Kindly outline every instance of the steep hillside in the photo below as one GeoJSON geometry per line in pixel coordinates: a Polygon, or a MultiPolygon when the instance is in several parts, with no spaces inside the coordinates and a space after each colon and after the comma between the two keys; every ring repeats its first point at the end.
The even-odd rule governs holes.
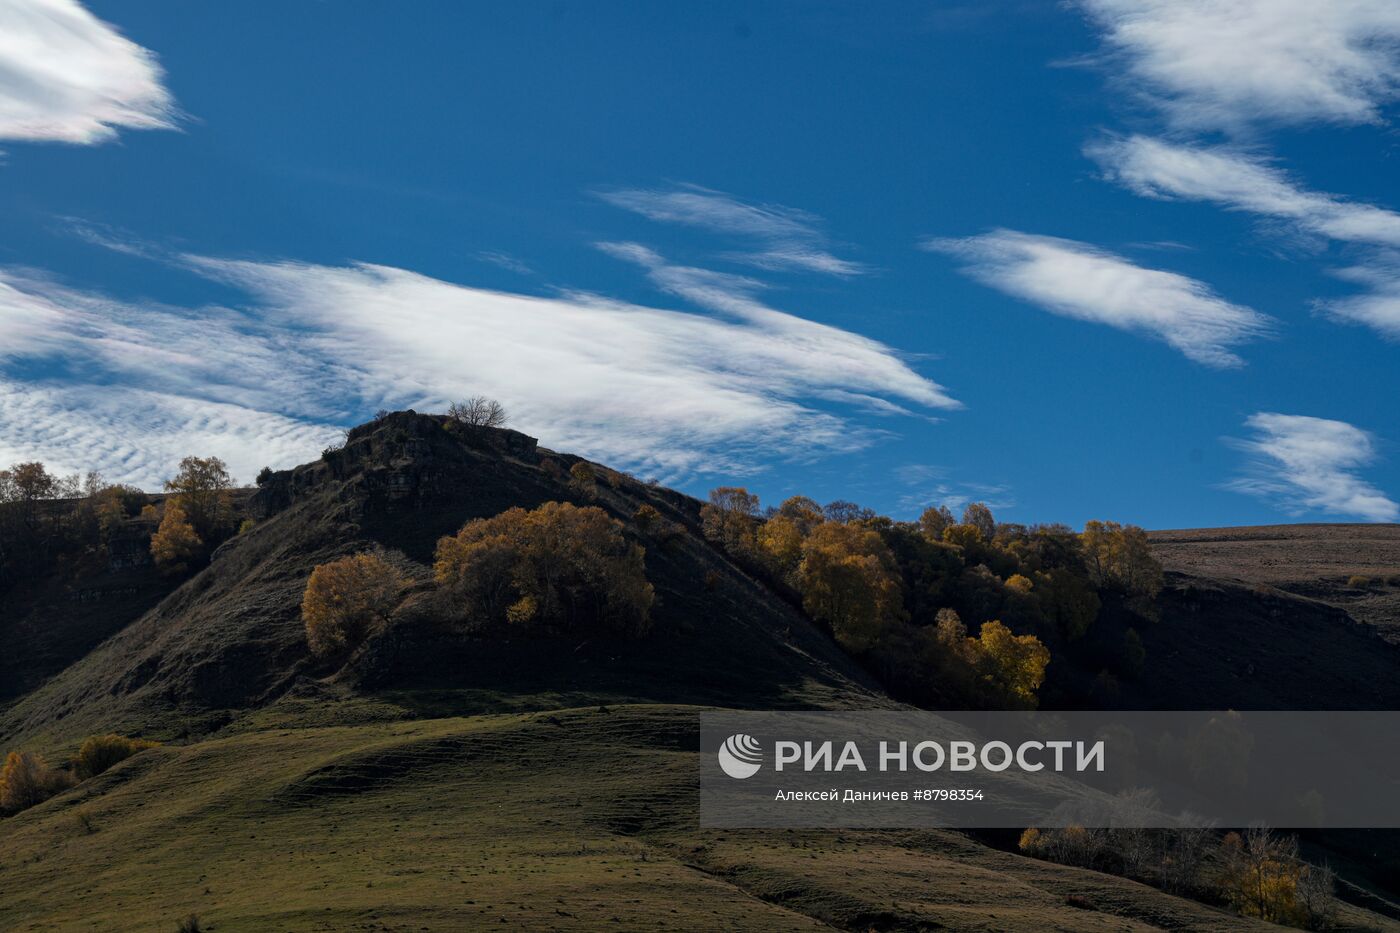
{"type": "Polygon", "coordinates": [[[1043,706],[1082,705],[1087,697],[1092,705],[1132,709],[1400,709],[1400,646],[1383,639],[1375,628],[1353,619],[1343,608],[1267,586],[1169,571],[1157,607],[1161,618],[1149,623],[1108,606],[1075,653],[1064,653],[1051,669],[1043,706]],[[1110,659],[1129,626],[1140,635],[1147,657],[1138,675],[1117,681],[1112,695],[1104,695],[1094,682],[1100,659],[1110,659]]]}
{"type": "Polygon", "coordinates": [[[657,590],[653,630],[644,640],[475,640],[427,626],[404,626],[363,653],[341,679],[380,691],[397,691],[407,713],[429,704],[439,713],[593,702],[656,701],[768,706],[886,704],[875,685],[796,609],[740,572],[697,533],[698,502],[597,466],[597,493],[585,496],[570,485],[567,470],[579,459],[537,449],[534,440],[513,431],[468,427],[447,418],[405,412],[356,428],[344,447],[314,463],[271,476],[247,504],[260,523],[222,546],[207,567],[96,649],[0,716],[0,748],[28,741],[59,747],[93,731],[123,730],[172,738],[203,735],[293,690],[321,690],[309,681],[330,674],[308,654],[298,608],[308,575],[317,563],[372,547],[384,548],[410,574],[425,579],[436,540],[471,519],[554,500],[589,502],[628,522],[643,502],[657,508],[673,531],[657,537],[630,531],[646,549],[647,573],[657,590]]]}
{"type": "Polygon", "coordinates": [[[174,589],[178,582],[160,574],[146,561],[126,566],[117,561],[82,572],[76,579],[66,574],[50,574],[0,593],[0,708],[44,682],[143,615],[174,589]]]}

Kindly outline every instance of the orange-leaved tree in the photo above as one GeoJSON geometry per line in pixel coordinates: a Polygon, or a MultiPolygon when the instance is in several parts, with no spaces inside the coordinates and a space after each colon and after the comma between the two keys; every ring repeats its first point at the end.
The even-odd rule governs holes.
{"type": "Polygon", "coordinates": [[[184,509],[177,501],[171,501],[166,504],[163,517],[157,531],[151,538],[150,551],[157,566],[170,573],[183,573],[203,552],[204,542],[197,532],[184,509]]]}
{"type": "Polygon", "coordinates": [[[644,548],[626,541],[621,524],[596,507],[578,507],[568,503],[548,502],[533,511],[515,507],[494,517],[470,521],[456,534],[439,540],[433,574],[438,583],[480,621],[572,628],[600,627],[630,634],[641,634],[647,627],[655,592],[645,576],[644,548]]]}
{"type": "Polygon", "coordinates": [[[358,646],[371,634],[385,626],[398,603],[406,582],[402,574],[384,559],[372,553],[360,553],[317,566],[310,575],[302,601],[302,613],[308,644],[314,654],[325,656],[358,646]]]}
{"type": "Polygon", "coordinates": [[[835,638],[849,650],[860,652],[870,648],[883,630],[902,615],[902,596],[900,580],[894,558],[878,532],[860,525],[827,522],[815,527],[803,542],[798,576],[804,607],[812,617],[829,625],[835,638]]]}
{"type": "Polygon", "coordinates": [[[73,782],[70,774],[49,767],[41,755],[31,752],[11,751],[0,770],[0,808],[9,811],[19,811],[35,805],[71,786],[73,782]]]}
{"type": "Polygon", "coordinates": [[[747,557],[755,554],[758,523],[759,498],[742,487],[719,487],[710,492],[708,501],[700,510],[704,534],[709,539],[721,545],[728,554],[737,557],[747,557]]]}

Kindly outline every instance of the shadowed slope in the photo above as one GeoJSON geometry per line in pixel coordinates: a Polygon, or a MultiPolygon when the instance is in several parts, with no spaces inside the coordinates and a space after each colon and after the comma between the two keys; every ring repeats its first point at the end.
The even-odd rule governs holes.
{"type": "Polygon", "coordinates": [[[443,632],[429,620],[406,621],[355,658],[340,679],[366,690],[396,691],[407,706],[461,712],[542,704],[658,700],[758,706],[887,704],[871,681],[795,608],[739,571],[698,534],[698,503],[680,494],[646,485],[598,466],[597,497],[580,495],[566,479],[575,458],[537,450],[533,440],[516,432],[470,427],[439,417],[400,412],[354,430],[346,446],[309,465],[272,476],[248,504],[261,523],[222,546],[208,566],[150,611],[0,717],[0,747],[27,741],[62,746],[91,731],[123,730],[167,737],[202,735],[282,696],[299,681],[331,674],[308,655],[299,613],[302,590],[316,563],[378,546],[419,580],[425,580],[436,540],[471,519],[558,499],[598,505],[622,521],[647,552],[647,574],[658,592],[652,633],[638,640],[481,639],[443,632]],[[661,540],[630,526],[631,517],[642,503],[652,504],[676,531],[661,540]]]}

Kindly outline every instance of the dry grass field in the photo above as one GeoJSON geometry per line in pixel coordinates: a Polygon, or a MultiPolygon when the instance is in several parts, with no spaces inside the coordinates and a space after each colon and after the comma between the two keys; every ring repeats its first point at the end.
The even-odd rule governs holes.
{"type": "Polygon", "coordinates": [[[1199,576],[1243,581],[1273,587],[1342,608],[1358,621],[1374,625],[1390,640],[1400,643],[1400,525],[1302,524],[1229,528],[1156,531],[1151,534],[1154,551],[1166,568],[1199,576]]]}

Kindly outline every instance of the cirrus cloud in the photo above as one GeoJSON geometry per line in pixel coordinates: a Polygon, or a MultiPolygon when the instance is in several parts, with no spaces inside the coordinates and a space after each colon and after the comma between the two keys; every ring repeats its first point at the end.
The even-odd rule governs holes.
{"type": "Polygon", "coordinates": [[[1259,122],[1298,124],[1317,121],[1345,124],[1380,122],[1382,108],[1400,95],[1400,5],[1382,0],[1076,0],[1102,34],[1133,85],[1181,128],[1239,131],[1259,122]]]}
{"type": "Polygon", "coordinates": [[[1228,148],[1194,147],[1138,136],[1093,143],[1085,150],[1102,165],[1109,177],[1144,197],[1209,201],[1230,210],[1243,211],[1286,224],[1301,234],[1373,248],[1351,265],[1332,272],[1339,278],[1367,288],[1365,293],[1316,303],[1318,307],[1335,320],[1369,326],[1386,338],[1400,339],[1400,213],[1326,193],[1308,190],[1292,180],[1287,174],[1259,158],[1228,148]]]}
{"type": "Polygon", "coordinates": [[[1360,477],[1357,471],[1377,460],[1373,435],[1346,422],[1307,416],[1262,412],[1250,416],[1245,423],[1254,432],[1252,438],[1231,442],[1252,457],[1244,475],[1226,485],[1229,489],[1267,499],[1293,515],[1312,510],[1376,522],[1393,522],[1400,518],[1400,504],[1360,477]]]}
{"type": "Polygon", "coordinates": [[[868,271],[862,264],[836,256],[830,250],[818,218],[802,210],[778,205],[745,203],[725,193],[687,184],[668,189],[610,189],[597,192],[597,196],[611,205],[633,212],[654,221],[688,226],[714,233],[738,236],[756,240],[763,245],[757,250],[727,252],[725,258],[768,270],[792,269],[848,277],[868,271]]]}
{"type": "Polygon", "coordinates": [[[1320,309],[1338,321],[1368,326],[1390,340],[1400,340],[1400,253],[1387,251],[1362,263],[1333,271],[1335,276],[1346,281],[1367,287],[1368,291],[1359,294],[1317,303],[1320,309]]]}
{"type": "Polygon", "coordinates": [[[153,53],[120,35],[112,26],[99,20],[74,0],[8,0],[0,4],[0,139],[91,144],[114,139],[119,129],[167,129],[175,127],[175,102],[162,82],[163,74],[153,53]]]}
{"type": "Polygon", "coordinates": [[[1400,247],[1400,213],[1300,186],[1281,170],[1255,156],[1230,148],[1188,146],[1142,136],[1100,141],[1085,148],[1088,154],[1102,165],[1109,177],[1141,196],[1163,199],[1179,199],[1212,202],[1230,210],[1243,211],[1288,222],[1303,232],[1343,241],[1400,247]]]}
{"type": "Polygon", "coordinates": [[[1225,301],[1202,282],[1176,273],[1142,267],[1124,258],[1082,242],[1003,229],[965,238],[936,238],[925,241],[924,248],[958,257],[965,262],[965,271],[983,284],[1040,306],[1054,314],[1148,335],[1163,341],[1198,363],[1223,368],[1244,365],[1233,347],[1271,333],[1272,319],[1251,309],[1225,301]]]}
{"type": "Polygon", "coordinates": [[[197,256],[177,257],[185,267],[243,290],[249,301],[237,308],[182,308],[118,300],[66,287],[37,274],[0,269],[0,385],[10,412],[26,411],[0,432],[0,456],[37,457],[147,485],[159,481],[171,450],[201,442],[233,463],[284,465],[313,457],[341,427],[380,407],[440,410],[452,399],[486,393],[507,403],[514,425],[558,447],[670,478],[708,470],[750,471],[775,455],[802,458],[860,449],[880,437],[849,410],[958,407],[953,399],[884,344],[768,307],[736,278],[673,265],[634,244],[631,261],[645,260],[654,279],[705,313],[651,308],[578,293],[544,297],[473,288],[386,266],[237,261],[197,256]],[[215,446],[199,418],[228,427],[228,439],[215,446]]]}

